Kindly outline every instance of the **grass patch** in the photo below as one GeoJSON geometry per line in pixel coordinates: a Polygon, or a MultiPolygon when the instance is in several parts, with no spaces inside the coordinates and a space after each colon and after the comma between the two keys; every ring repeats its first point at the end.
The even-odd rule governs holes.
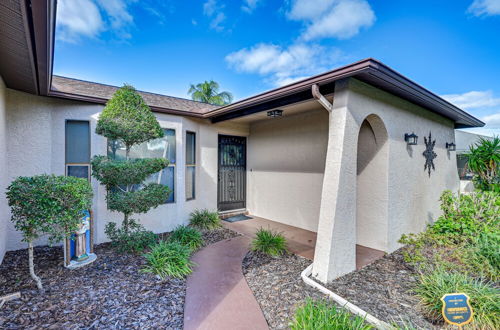
{"type": "Polygon", "coordinates": [[[287,252],[286,240],[284,236],[280,233],[270,230],[260,228],[257,232],[255,237],[252,242],[251,248],[253,251],[257,251],[273,256],[281,256],[287,252]]]}
{"type": "Polygon", "coordinates": [[[152,247],[151,252],[147,253],[145,256],[147,264],[142,270],[143,272],[152,273],[157,275],[164,279],[168,276],[178,278],[183,278],[191,273],[194,263],[190,261],[191,250],[189,247],[178,242],[170,242],[162,241],[152,247]]]}
{"type": "Polygon", "coordinates": [[[190,250],[194,252],[202,246],[204,242],[201,233],[197,229],[187,226],[181,225],[174,230],[169,237],[169,242],[177,242],[190,248],[190,250]]]}
{"type": "Polygon", "coordinates": [[[309,298],[308,297],[305,304],[298,308],[296,312],[293,320],[289,325],[292,330],[300,330],[304,329],[311,330],[319,329],[342,330],[348,329],[357,330],[374,329],[374,327],[366,323],[364,319],[358,316],[353,315],[346,310],[326,301],[315,301],[309,298]]]}
{"type": "Polygon", "coordinates": [[[427,314],[433,321],[444,321],[441,314],[442,304],[440,298],[445,294],[457,292],[462,292],[467,294],[470,298],[470,302],[474,312],[474,325],[480,328],[491,329],[500,329],[500,294],[499,289],[494,287],[488,283],[459,273],[451,273],[444,270],[435,270],[428,274],[422,274],[419,279],[419,283],[415,291],[419,298],[423,307],[427,314]]]}
{"type": "Polygon", "coordinates": [[[196,210],[190,214],[189,222],[191,226],[201,230],[211,230],[216,229],[222,226],[221,221],[217,212],[210,211],[206,209],[202,210],[196,210]]]}

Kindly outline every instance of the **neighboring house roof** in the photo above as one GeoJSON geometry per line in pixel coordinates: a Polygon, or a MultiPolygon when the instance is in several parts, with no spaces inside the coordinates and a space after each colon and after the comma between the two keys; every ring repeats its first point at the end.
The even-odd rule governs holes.
{"type": "Polygon", "coordinates": [[[492,140],[493,138],[489,136],[484,135],[471,132],[468,132],[460,130],[456,130],[455,133],[455,138],[456,148],[457,154],[462,154],[460,153],[468,152],[471,145],[473,145],[478,142],[481,138],[482,139],[492,140]]]}
{"type": "MultiPolygon", "coordinates": [[[[74,99],[103,104],[113,96],[113,95],[119,87],[86,81],[54,75],[52,76],[52,86],[49,95],[52,96],[74,99]]],[[[148,105],[154,110],[158,112],[178,113],[185,115],[195,115],[200,116],[209,111],[219,108],[219,106],[209,104],[176,97],[169,96],[148,92],[138,91],[148,105]]]]}
{"type": "MultiPolygon", "coordinates": [[[[110,98],[117,87],[58,76],[52,76],[52,66],[56,4],[54,0],[0,0],[0,73],[8,87],[35,94],[78,100],[103,104],[110,98]]],[[[312,99],[312,85],[318,85],[321,93],[330,94],[334,92],[335,82],[345,78],[355,78],[400,97],[431,111],[454,121],[456,128],[485,126],[483,122],[407,78],[379,61],[370,58],[254,96],[223,107],[219,107],[184,99],[146,92],[141,92],[146,101],[154,111],[209,119],[213,122],[218,122],[280,107],[294,103],[312,99]]]]}

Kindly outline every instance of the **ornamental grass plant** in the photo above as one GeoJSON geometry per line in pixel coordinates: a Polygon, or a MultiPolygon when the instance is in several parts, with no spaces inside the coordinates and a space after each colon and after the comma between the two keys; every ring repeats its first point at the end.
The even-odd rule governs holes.
{"type": "Polygon", "coordinates": [[[315,330],[319,329],[324,330],[363,330],[374,329],[374,327],[364,321],[366,319],[354,315],[343,308],[337,306],[330,302],[320,300],[316,301],[308,298],[304,304],[298,308],[292,321],[289,325],[292,330],[315,330]]]}
{"type": "Polygon", "coordinates": [[[471,305],[474,312],[474,325],[481,329],[500,329],[500,289],[489,282],[471,277],[466,274],[437,269],[429,273],[422,273],[419,278],[419,282],[414,291],[420,299],[420,303],[427,316],[432,320],[436,322],[442,322],[443,320],[441,312],[442,308],[442,303],[440,299],[443,295],[456,292],[465,293],[469,296],[471,305]]]}
{"type": "Polygon", "coordinates": [[[216,229],[222,226],[220,218],[217,212],[213,211],[209,211],[207,208],[202,210],[196,210],[190,214],[189,223],[191,226],[196,228],[200,230],[211,230],[216,229]]]}
{"type": "Polygon", "coordinates": [[[197,250],[202,247],[204,243],[201,232],[194,228],[187,226],[181,225],[174,229],[168,239],[171,242],[177,242],[190,248],[191,251],[193,252],[197,250]]]}
{"type": "Polygon", "coordinates": [[[157,275],[162,279],[168,278],[168,276],[176,278],[184,278],[192,272],[192,268],[195,264],[190,259],[192,250],[187,246],[175,241],[162,241],[152,247],[151,251],[145,255],[147,263],[142,270],[143,272],[150,273],[157,275]]]}
{"type": "Polygon", "coordinates": [[[284,255],[287,251],[287,245],[285,237],[280,233],[273,231],[274,230],[260,228],[257,232],[256,235],[251,244],[251,249],[254,251],[258,251],[268,255],[276,257],[284,255]]]}

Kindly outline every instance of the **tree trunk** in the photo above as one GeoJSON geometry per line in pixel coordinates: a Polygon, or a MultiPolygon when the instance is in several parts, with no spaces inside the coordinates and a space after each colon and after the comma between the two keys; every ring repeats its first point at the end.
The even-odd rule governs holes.
{"type": "Polygon", "coordinates": [[[33,245],[32,241],[30,241],[28,242],[29,262],[29,271],[31,276],[36,283],[39,290],[43,292],[43,288],[41,279],[35,274],[34,267],[34,256],[33,245]]]}

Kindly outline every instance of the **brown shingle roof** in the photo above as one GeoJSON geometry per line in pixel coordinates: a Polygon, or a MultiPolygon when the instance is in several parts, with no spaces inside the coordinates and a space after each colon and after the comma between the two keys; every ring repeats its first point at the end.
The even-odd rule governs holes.
{"type": "MultiPolygon", "coordinates": [[[[114,86],[80,80],[76,79],[53,75],[52,82],[51,95],[56,96],[85,100],[100,103],[104,103],[112,97],[118,87],[114,86]]],[[[200,116],[207,112],[217,109],[219,106],[203,103],[181,98],[152,93],[148,92],[138,91],[144,99],[147,104],[155,111],[176,113],[176,112],[200,116]]]]}

